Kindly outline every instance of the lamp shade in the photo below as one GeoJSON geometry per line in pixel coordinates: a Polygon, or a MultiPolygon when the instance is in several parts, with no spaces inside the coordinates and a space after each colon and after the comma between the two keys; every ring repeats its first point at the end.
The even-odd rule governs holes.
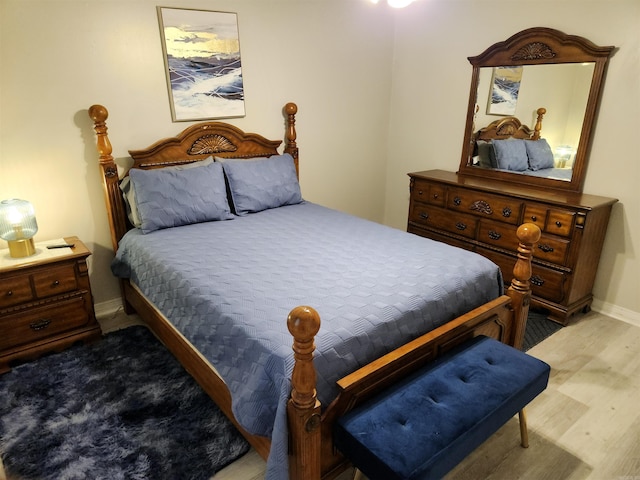
{"type": "Polygon", "coordinates": [[[34,209],[31,203],[27,201],[18,199],[10,199],[0,202],[0,237],[9,243],[9,249],[11,257],[22,257],[31,255],[35,253],[35,249],[33,238],[38,230],[34,209]]]}

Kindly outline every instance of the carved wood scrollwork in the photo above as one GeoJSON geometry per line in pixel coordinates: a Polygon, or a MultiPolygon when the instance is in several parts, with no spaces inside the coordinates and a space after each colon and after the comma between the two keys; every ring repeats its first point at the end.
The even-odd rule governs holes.
{"type": "Polygon", "coordinates": [[[479,212],[488,215],[492,215],[493,211],[489,203],[483,200],[477,200],[471,205],[470,210],[479,212]]]}
{"type": "Polygon", "coordinates": [[[104,173],[105,177],[110,178],[116,177],[118,176],[117,167],[111,166],[105,168],[104,173]]]}
{"type": "Polygon", "coordinates": [[[226,137],[216,134],[205,135],[198,138],[192,145],[188,151],[189,155],[212,154],[226,152],[233,152],[237,150],[237,147],[229,140],[226,137]]]}
{"type": "Polygon", "coordinates": [[[555,52],[546,44],[541,42],[533,42],[524,46],[516,52],[515,52],[511,58],[514,60],[527,60],[550,59],[556,56],[555,52]]]}

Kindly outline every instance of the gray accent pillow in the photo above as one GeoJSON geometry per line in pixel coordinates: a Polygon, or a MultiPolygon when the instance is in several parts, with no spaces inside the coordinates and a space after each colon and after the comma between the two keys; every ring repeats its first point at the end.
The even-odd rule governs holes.
{"type": "Polygon", "coordinates": [[[140,219],[142,232],[146,234],[160,229],[209,221],[233,219],[228,202],[222,166],[216,162],[197,168],[175,169],[166,168],[150,170],[132,169],[129,174],[135,191],[136,205],[140,219]]]}
{"type": "Polygon", "coordinates": [[[235,160],[215,158],[222,164],[228,183],[234,211],[238,215],[243,215],[281,206],[296,204],[303,201],[293,159],[290,154],[284,154],[247,160],[235,160]]]}
{"type": "Polygon", "coordinates": [[[552,168],[555,166],[553,153],[546,139],[540,139],[538,140],[525,140],[525,145],[528,158],[529,168],[534,171],[543,169],[552,168]]]}
{"type": "Polygon", "coordinates": [[[492,143],[496,160],[497,168],[505,170],[518,171],[524,171],[528,169],[528,159],[524,140],[518,139],[509,139],[505,140],[494,140],[492,143]]]}
{"type": "MultiPolygon", "coordinates": [[[[127,215],[130,222],[134,227],[139,228],[141,227],[141,222],[137,207],[135,196],[135,190],[131,181],[130,176],[126,175],[121,181],[119,185],[120,188],[123,193],[127,215]]],[[[205,160],[167,167],[164,167],[168,170],[179,170],[202,167],[210,164],[214,162],[213,156],[209,156],[205,160]]]]}
{"type": "Polygon", "coordinates": [[[479,162],[479,166],[486,168],[497,168],[495,156],[492,144],[493,143],[485,141],[479,140],[476,143],[479,162]]]}

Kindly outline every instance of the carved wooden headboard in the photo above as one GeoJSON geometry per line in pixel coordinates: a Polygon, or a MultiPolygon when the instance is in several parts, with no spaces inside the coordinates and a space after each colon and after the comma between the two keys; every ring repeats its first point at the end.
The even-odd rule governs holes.
{"type": "MultiPolygon", "coordinates": [[[[190,126],[174,137],[162,139],[147,148],[140,150],[128,150],[134,162],[132,168],[151,169],[191,163],[213,156],[225,158],[244,159],[269,156],[278,154],[278,148],[283,141],[273,141],[254,133],[247,133],[232,125],[221,122],[202,122],[190,126]]],[[[105,198],[110,225],[112,244],[115,251],[123,235],[132,227],[128,220],[123,196],[119,186],[120,180],[117,166],[112,155],[112,148],[108,135],[106,121],[108,117],[108,110],[103,105],[93,105],[88,112],[93,121],[97,137],[97,149],[100,155],[99,159],[102,176],[105,198]]],[[[296,141],[295,118],[297,107],[295,103],[287,103],[283,109],[286,119],[286,127],[284,153],[292,154],[297,174],[299,173],[298,150],[296,141]]]]}
{"type": "Polygon", "coordinates": [[[506,117],[498,119],[476,132],[473,139],[476,141],[480,140],[487,141],[498,139],[505,139],[509,138],[535,140],[540,139],[543,117],[546,112],[546,108],[538,108],[536,112],[537,116],[536,123],[533,131],[527,126],[521,123],[519,119],[515,117],[506,117]]]}

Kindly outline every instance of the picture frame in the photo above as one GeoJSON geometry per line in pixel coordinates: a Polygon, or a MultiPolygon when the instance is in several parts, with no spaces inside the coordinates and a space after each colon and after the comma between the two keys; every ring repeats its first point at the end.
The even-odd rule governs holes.
{"type": "Polygon", "coordinates": [[[167,85],[173,122],[245,117],[244,90],[237,13],[165,7],[157,6],[157,10],[160,29],[167,85]]]}
{"type": "Polygon", "coordinates": [[[493,69],[487,108],[487,114],[494,115],[498,115],[511,116],[515,115],[521,82],[523,69],[522,66],[513,66],[509,67],[494,67],[493,69]]]}

